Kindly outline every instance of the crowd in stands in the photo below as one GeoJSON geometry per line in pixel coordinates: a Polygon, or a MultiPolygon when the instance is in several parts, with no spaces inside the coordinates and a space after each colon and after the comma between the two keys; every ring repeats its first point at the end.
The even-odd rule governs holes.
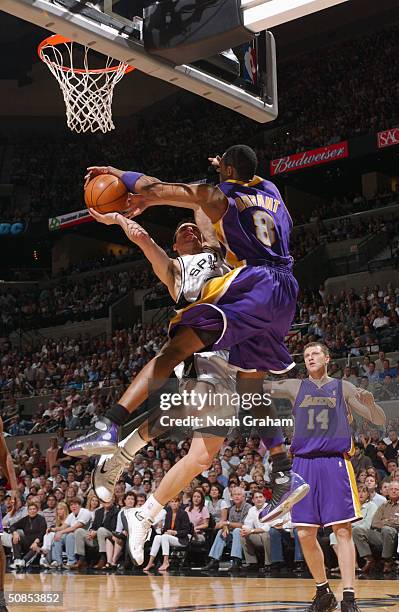
{"type": "MultiPolygon", "coordinates": [[[[363,238],[385,232],[387,243],[399,233],[399,224],[394,213],[389,218],[383,216],[368,218],[350,218],[351,213],[371,210],[399,202],[398,192],[389,192],[380,194],[372,200],[368,200],[357,194],[353,199],[347,197],[340,199],[334,198],[332,202],[318,208],[307,214],[292,210],[291,214],[295,225],[291,245],[291,249],[294,260],[298,261],[308,254],[320,244],[336,242],[349,239],[363,238]],[[298,225],[304,223],[309,225],[304,232],[302,227],[298,225]],[[330,219],[335,219],[327,224],[323,222],[330,219]]],[[[63,271],[61,275],[79,273],[137,260],[141,257],[141,252],[133,248],[129,253],[112,254],[82,261],[63,271]]],[[[167,245],[160,245],[167,249],[167,245]]],[[[168,209],[168,214],[173,210],[168,209]]]]}
{"type": "MultiPolygon", "coordinates": [[[[117,484],[112,502],[102,503],[96,496],[91,486],[91,473],[94,467],[94,458],[73,459],[61,451],[66,438],[61,434],[50,439],[49,446],[44,453],[32,440],[18,441],[12,453],[18,481],[19,499],[13,500],[8,493],[4,476],[0,470],[0,508],[3,518],[4,531],[0,539],[12,558],[11,569],[24,571],[32,564],[40,565],[41,569],[80,571],[90,566],[97,571],[125,571],[131,567],[126,545],[128,526],[124,512],[128,508],[141,506],[158,485],[165,473],[189,451],[190,439],[155,441],[142,450],[122,474],[117,484]]],[[[254,429],[249,437],[238,431],[233,432],[207,470],[199,475],[159,513],[154,522],[151,540],[146,546],[145,573],[157,569],[161,572],[171,569],[171,552],[185,550],[184,560],[189,565],[200,561],[203,572],[218,570],[219,563],[228,562],[232,572],[255,571],[267,574],[290,570],[300,573],[307,571],[296,532],[287,515],[276,523],[261,524],[257,515],[271,495],[269,484],[270,464],[268,452],[254,429]]],[[[396,509],[399,502],[398,430],[390,428],[385,434],[375,430],[357,436],[356,450],[352,461],[358,485],[364,519],[354,525],[354,538],[358,554],[359,569],[365,576],[381,569],[386,575],[396,571],[398,527],[396,509]]],[[[340,574],[335,553],[336,542],[330,527],[319,531],[319,541],[325,553],[327,566],[332,575],[340,574]]],[[[287,445],[291,441],[287,432],[287,445]]]]}
{"type": "Polygon", "coordinates": [[[14,289],[8,286],[3,287],[0,293],[0,332],[7,334],[13,330],[20,328],[25,329],[32,329],[64,324],[69,322],[91,320],[108,316],[109,307],[118,300],[128,294],[130,290],[150,288],[156,281],[151,269],[148,265],[140,267],[135,266],[126,270],[107,274],[102,272],[84,277],[78,280],[70,278],[65,278],[43,285],[37,284],[26,286],[22,289],[14,289]]]}
{"type": "MultiPolygon", "coordinates": [[[[4,335],[17,328],[30,329],[63,324],[75,321],[89,320],[108,316],[108,307],[133,289],[149,289],[147,300],[162,299],[167,295],[167,290],[159,283],[147,262],[133,266],[127,270],[111,273],[99,272],[76,280],[72,276],[66,280],[64,276],[101,268],[138,259],[137,250],[125,254],[113,255],[80,262],[59,274],[60,278],[51,282],[39,283],[23,289],[13,289],[5,286],[0,292],[0,330],[4,335]]],[[[312,213],[310,218],[311,224],[304,233],[299,226],[293,233],[291,251],[295,261],[299,261],[319,245],[351,239],[362,239],[380,234],[384,237],[384,244],[391,244],[399,233],[399,221],[396,217],[388,218],[382,216],[365,218],[341,217],[327,223],[322,216],[327,210],[322,208],[312,213]]],[[[343,210],[336,207],[333,213],[343,210]]]]}
{"type": "Polygon", "coordinates": [[[272,126],[273,132],[269,138],[264,126],[207,101],[195,97],[177,103],[168,110],[168,121],[164,122],[163,113],[149,119],[141,117],[136,129],[121,129],[109,136],[77,138],[71,135],[55,141],[47,135],[43,136],[43,143],[36,138],[14,143],[14,157],[10,179],[12,183],[23,186],[29,193],[15,211],[15,202],[10,205],[5,201],[1,212],[4,219],[35,219],[52,216],[82,207],[82,179],[86,165],[99,164],[111,164],[117,167],[139,169],[166,180],[192,180],[203,178],[208,172],[207,156],[221,153],[227,146],[240,141],[250,141],[257,136],[264,142],[258,150],[260,161],[259,174],[266,174],[269,160],[282,155],[313,148],[367,132],[373,132],[395,126],[398,118],[397,104],[398,84],[394,76],[398,67],[398,25],[389,29],[357,38],[302,55],[279,67],[280,116],[272,126]],[[309,82],[317,94],[309,96],[309,82]]]}
{"type": "MultiPolygon", "coordinates": [[[[20,397],[28,395],[47,395],[56,391],[76,393],[85,392],[85,398],[89,399],[92,391],[98,388],[126,385],[159,349],[166,338],[166,328],[162,326],[143,326],[137,323],[133,328],[116,331],[110,340],[99,337],[80,336],[76,338],[63,337],[57,340],[43,338],[43,346],[22,351],[18,348],[12,348],[9,342],[4,342],[0,355],[0,389],[3,398],[20,397]]],[[[57,401],[60,395],[56,395],[57,401]]]]}
{"type": "MultiPolygon", "coordinates": [[[[79,406],[73,405],[73,416],[80,418],[87,416],[81,406],[90,401],[90,395],[96,388],[124,387],[160,348],[166,339],[166,325],[155,326],[136,324],[133,328],[116,330],[111,338],[80,336],[74,339],[66,336],[57,340],[43,338],[41,345],[22,350],[12,347],[9,341],[4,342],[0,350],[0,390],[3,401],[33,395],[50,395],[56,392],[65,396],[72,392],[79,394],[79,406]]],[[[330,295],[322,285],[317,291],[305,290],[300,291],[295,322],[301,324],[300,332],[289,337],[288,345],[292,354],[299,356],[307,342],[320,339],[329,347],[333,360],[331,367],[331,375],[353,379],[358,385],[369,386],[379,399],[397,398],[399,394],[399,378],[398,363],[390,358],[384,366],[385,352],[394,351],[399,345],[399,289],[390,284],[386,287],[364,287],[362,291],[342,290],[338,295],[330,295]],[[334,360],[351,357],[351,366],[339,366],[334,360]],[[375,360],[379,351],[381,356],[375,360]]],[[[39,426],[42,416],[40,412],[26,424],[13,423],[15,435],[39,426]]],[[[67,406],[63,404],[62,417],[59,426],[63,426],[67,406]]],[[[21,416],[15,413],[15,420],[21,416]]],[[[48,407],[42,406],[44,413],[48,407]]]]}

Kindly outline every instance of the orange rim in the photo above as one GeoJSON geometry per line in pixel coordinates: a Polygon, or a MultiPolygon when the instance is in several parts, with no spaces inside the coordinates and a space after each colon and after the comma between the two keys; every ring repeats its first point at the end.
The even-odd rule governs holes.
{"type": "Polygon", "coordinates": [[[134,67],[129,65],[124,62],[120,62],[119,65],[97,69],[92,69],[74,68],[72,69],[58,64],[48,59],[44,58],[43,51],[46,47],[59,45],[65,43],[69,43],[73,42],[72,40],[59,34],[55,34],[44,39],[38,46],[37,53],[42,62],[53,64],[52,65],[56,66],[65,72],[73,71],[74,73],[87,74],[87,73],[94,74],[108,73],[117,71],[121,65],[125,65],[124,74],[128,73],[136,69],[134,67]]]}

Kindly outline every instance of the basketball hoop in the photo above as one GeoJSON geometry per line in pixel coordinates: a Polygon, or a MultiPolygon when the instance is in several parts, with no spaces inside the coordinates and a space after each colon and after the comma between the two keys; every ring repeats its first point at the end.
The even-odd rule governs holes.
{"type": "Polygon", "coordinates": [[[61,35],[55,34],[42,41],[38,47],[39,58],[45,63],[57,80],[62,91],[66,107],[67,125],[73,131],[80,133],[101,131],[105,133],[115,128],[112,118],[112,103],[114,87],[123,77],[127,73],[133,71],[134,67],[107,56],[104,68],[89,68],[89,47],[80,45],[61,35]],[[75,63],[80,60],[84,68],[76,68],[75,63]],[[80,59],[83,50],[83,60],[80,59]]]}

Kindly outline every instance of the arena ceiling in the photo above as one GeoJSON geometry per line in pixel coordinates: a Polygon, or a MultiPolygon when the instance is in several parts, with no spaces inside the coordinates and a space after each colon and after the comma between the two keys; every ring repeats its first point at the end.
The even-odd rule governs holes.
{"type": "MultiPolygon", "coordinates": [[[[38,61],[36,50],[38,43],[48,35],[47,31],[0,11],[0,79],[1,83],[0,112],[1,117],[42,116],[61,116],[64,112],[64,104],[57,84],[46,68],[38,61]]],[[[380,26],[399,21],[399,9],[397,0],[381,0],[377,3],[373,0],[351,0],[351,2],[339,5],[329,10],[314,14],[303,19],[283,25],[273,30],[276,37],[279,61],[289,61],[289,57],[352,36],[355,30],[359,34],[380,26]]],[[[180,90],[175,87],[139,72],[135,71],[123,79],[116,91],[114,102],[114,115],[119,116],[129,116],[180,90]]]]}

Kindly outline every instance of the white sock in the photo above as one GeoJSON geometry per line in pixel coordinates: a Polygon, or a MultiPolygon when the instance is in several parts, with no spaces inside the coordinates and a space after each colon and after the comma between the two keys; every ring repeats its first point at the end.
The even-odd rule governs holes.
{"type": "Polygon", "coordinates": [[[121,448],[125,448],[128,454],[133,456],[141,449],[149,443],[143,439],[139,433],[138,429],[134,429],[132,433],[121,441],[118,445],[121,448]]]}
{"type": "Polygon", "coordinates": [[[150,495],[149,497],[143,505],[143,506],[139,508],[139,511],[144,517],[154,519],[157,515],[162,509],[163,505],[158,502],[155,498],[154,495],[150,495]]]}

